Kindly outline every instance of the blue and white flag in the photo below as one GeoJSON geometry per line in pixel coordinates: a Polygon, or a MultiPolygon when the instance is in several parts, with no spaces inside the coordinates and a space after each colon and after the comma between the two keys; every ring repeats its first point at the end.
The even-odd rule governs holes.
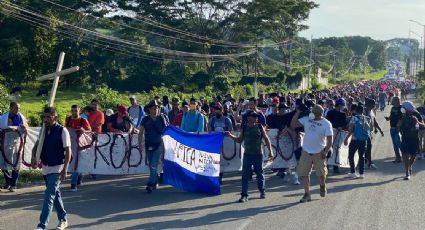
{"type": "Polygon", "coordinates": [[[169,126],[164,133],[163,138],[165,150],[163,166],[164,176],[164,182],[175,187],[186,191],[195,192],[200,192],[220,195],[220,184],[219,180],[220,166],[220,155],[224,137],[224,133],[198,134],[188,133],[174,127],[169,126]]]}

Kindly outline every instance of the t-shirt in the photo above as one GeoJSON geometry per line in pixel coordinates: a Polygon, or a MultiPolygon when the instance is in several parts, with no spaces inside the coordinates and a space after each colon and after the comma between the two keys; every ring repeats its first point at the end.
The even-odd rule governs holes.
{"type": "MultiPolygon", "coordinates": [[[[263,113],[262,111],[257,111],[258,117],[257,119],[258,123],[264,126],[266,126],[267,122],[266,124],[266,118],[263,113]]],[[[242,115],[242,119],[241,126],[243,127],[247,122],[247,113],[246,113],[242,115]]]]}
{"type": "Polygon", "coordinates": [[[379,98],[380,103],[381,102],[385,102],[387,98],[387,94],[383,92],[379,93],[379,97],[378,95],[379,98]]]}
{"type": "Polygon", "coordinates": [[[181,129],[187,132],[203,132],[204,130],[204,124],[205,120],[203,116],[197,111],[193,112],[190,111],[183,114],[181,129]]]}
{"type": "Polygon", "coordinates": [[[403,140],[414,139],[418,138],[418,131],[415,126],[415,124],[413,120],[413,117],[416,117],[419,122],[423,122],[422,118],[418,112],[415,112],[410,115],[410,116],[406,114],[403,115],[401,119],[402,121],[400,129],[402,136],[402,138],[403,140]]]}
{"type": "MultiPolygon", "coordinates": [[[[284,129],[288,124],[289,126],[288,121],[289,117],[286,114],[282,115],[274,114],[268,115],[266,119],[268,127],[271,129],[284,129]]],[[[289,122],[290,124],[290,121],[289,122]]]]}
{"type": "Polygon", "coordinates": [[[326,116],[326,119],[330,121],[332,125],[333,128],[345,128],[347,124],[347,118],[345,113],[334,109],[332,110],[330,110],[326,116]]]}
{"type": "Polygon", "coordinates": [[[402,106],[395,107],[397,106],[393,106],[391,109],[390,116],[390,127],[395,128],[396,128],[398,123],[402,116],[401,107],[402,106]]]}
{"type": "Polygon", "coordinates": [[[208,125],[210,130],[217,132],[232,131],[233,127],[232,128],[232,123],[230,119],[230,118],[223,116],[221,118],[213,117],[211,118],[209,123],[208,125]]]}
{"type": "Polygon", "coordinates": [[[141,118],[142,120],[144,115],[143,108],[141,106],[137,105],[137,106],[134,107],[134,106],[129,107],[128,110],[129,117],[131,117],[133,125],[134,125],[137,129],[139,124],[141,120],[141,118]],[[140,118],[140,121],[139,120],[140,118]]]}
{"type": "Polygon", "coordinates": [[[164,115],[160,115],[162,116],[158,116],[155,120],[153,119],[149,116],[145,116],[142,121],[141,123],[141,127],[145,128],[144,129],[145,140],[146,148],[152,147],[156,148],[157,147],[162,143],[162,134],[163,134],[165,130],[166,124],[163,117],[164,115]]]}
{"type": "Polygon", "coordinates": [[[86,130],[88,130],[90,129],[90,125],[88,121],[89,120],[84,119],[80,117],[75,118],[69,117],[65,120],[65,126],[68,128],[76,129],[80,129],[82,128],[86,130]]]}
{"type": "MultiPolygon", "coordinates": [[[[42,175],[46,175],[55,173],[59,173],[63,170],[64,164],[53,166],[48,166],[43,164],[42,167],[42,175]]],[[[71,146],[71,142],[70,135],[67,129],[63,127],[61,137],[64,149],[65,149],[71,146]]]]}
{"type": "Polygon", "coordinates": [[[324,118],[318,121],[309,119],[308,117],[299,118],[299,122],[304,126],[305,134],[302,146],[303,150],[310,154],[316,154],[322,152],[326,146],[326,138],[329,136],[333,136],[333,131],[331,123],[326,119],[324,118]]]}
{"type": "Polygon", "coordinates": [[[99,111],[94,111],[89,115],[88,120],[93,132],[100,133],[102,132],[102,126],[105,122],[105,120],[103,112],[99,111]],[[93,126],[97,123],[101,123],[101,125],[99,127],[95,128],[95,126],[93,126]]]}

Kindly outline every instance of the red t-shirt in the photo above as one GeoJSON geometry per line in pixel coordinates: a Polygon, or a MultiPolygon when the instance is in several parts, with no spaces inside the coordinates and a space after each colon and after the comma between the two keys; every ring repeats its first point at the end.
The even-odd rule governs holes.
{"type": "Polygon", "coordinates": [[[74,119],[71,117],[67,117],[65,121],[65,126],[69,128],[76,129],[80,129],[82,128],[86,130],[90,130],[90,126],[91,127],[87,119],[84,119],[80,117],[74,119]]]}
{"type": "Polygon", "coordinates": [[[180,113],[171,121],[171,125],[178,127],[180,127],[182,122],[183,114],[184,113],[180,113]]]}
{"type": "Polygon", "coordinates": [[[96,112],[91,113],[88,118],[88,121],[91,127],[92,127],[92,131],[97,133],[101,133],[102,131],[102,126],[105,122],[105,120],[103,112],[99,111],[94,111],[96,112]],[[95,127],[96,122],[101,124],[96,128],[95,127]]]}

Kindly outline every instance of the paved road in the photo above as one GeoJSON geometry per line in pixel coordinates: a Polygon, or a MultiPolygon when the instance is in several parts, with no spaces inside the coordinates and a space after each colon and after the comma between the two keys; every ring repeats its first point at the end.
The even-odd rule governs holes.
{"type": "MultiPolygon", "coordinates": [[[[182,192],[167,186],[162,187],[153,194],[146,194],[143,186],[147,177],[137,176],[119,178],[111,177],[95,181],[87,181],[78,193],[69,191],[68,184],[62,189],[66,209],[69,213],[70,229],[179,229],[183,228],[231,230],[248,229],[353,229],[357,230],[366,229],[405,230],[425,228],[425,204],[423,196],[425,188],[425,160],[419,161],[415,164],[413,181],[401,180],[404,175],[402,165],[392,163],[393,153],[389,133],[389,124],[382,118],[389,113],[389,106],[384,113],[378,112],[377,118],[383,125],[386,136],[374,138],[373,157],[379,169],[375,171],[366,171],[366,179],[362,180],[347,179],[344,174],[329,177],[328,182],[329,195],[323,199],[318,195],[318,180],[313,178],[313,201],[305,204],[297,203],[303,194],[302,187],[287,184],[281,179],[271,174],[267,176],[268,196],[266,200],[256,199],[259,195],[255,188],[255,182],[250,184],[251,200],[244,204],[234,203],[239,197],[240,188],[240,174],[227,175],[222,186],[223,196],[211,196],[182,192]]],[[[14,194],[0,192],[0,229],[33,229],[36,225],[41,207],[43,186],[22,189],[14,194]]],[[[51,229],[58,223],[54,212],[50,225],[51,229]]]]}

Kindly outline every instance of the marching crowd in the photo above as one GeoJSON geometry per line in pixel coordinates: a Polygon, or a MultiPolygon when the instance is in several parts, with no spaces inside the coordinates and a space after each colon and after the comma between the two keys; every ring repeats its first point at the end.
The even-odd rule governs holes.
{"type": "MultiPolygon", "coordinates": [[[[320,196],[325,197],[327,193],[326,184],[326,177],[328,173],[327,160],[332,153],[333,138],[336,131],[344,131],[349,132],[343,143],[349,147],[350,178],[365,178],[365,168],[377,169],[372,158],[372,139],[374,134],[385,135],[376,119],[377,110],[383,111],[387,105],[392,104],[390,115],[385,117],[391,127],[390,134],[394,149],[394,163],[404,163],[406,180],[410,180],[412,175],[412,166],[417,156],[422,157],[425,150],[425,125],[423,121],[425,114],[425,105],[417,108],[406,98],[414,86],[414,82],[380,81],[360,81],[339,85],[333,88],[319,91],[295,93],[278,93],[260,94],[256,97],[235,99],[230,95],[214,97],[209,103],[204,98],[184,100],[173,98],[155,96],[152,101],[143,106],[138,103],[136,96],[130,96],[129,101],[130,106],[119,105],[115,108],[102,111],[98,100],[93,100],[89,106],[72,105],[69,116],[62,122],[58,122],[57,111],[51,107],[44,109],[43,119],[47,131],[41,154],[42,173],[47,187],[38,229],[44,229],[47,225],[53,206],[57,209],[59,221],[58,229],[65,229],[68,224],[59,189],[60,181],[65,179],[70,160],[70,135],[66,128],[76,130],[78,135],[87,132],[137,133],[139,137],[139,149],[145,149],[150,169],[150,174],[146,188],[149,194],[158,187],[158,166],[163,149],[162,135],[169,124],[188,132],[223,132],[236,142],[244,143],[244,153],[242,171],[242,188],[240,202],[248,202],[248,182],[255,171],[260,198],[266,198],[263,165],[264,146],[268,148],[269,158],[273,158],[271,144],[266,129],[291,130],[303,140],[300,148],[294,151],[298,163],[295,172],[287,174],[290,169],[279,169],[278,175],[292,175],[293,184],[299,184],[298,177],[301,177],[305,193],[300,202],[311,202],[310,185],[310,175],[313,168],[320,181],[320,196]],[[358,174],[354,158],[356,152],[358,156],[358,174]]],[[[0,130],[11,126],[29,127],[25,118],[19,111],[21,106],[15,102],[11,102],[10,111],[0,116],[0,130]]],[[[2,169],[6,183],[3,188],[14,192],[19,174],[19,169],[10,170],[2,169]]],[[[76,172],[71,175],[71,190],[76,191],[82,180],[82,175],[76,172]]],[[[32,162],[34,167],[40,164],[33,156],[32,162]]],[[[332,167],[333,173],[339,173],[339,166],[332,167]]]]}

